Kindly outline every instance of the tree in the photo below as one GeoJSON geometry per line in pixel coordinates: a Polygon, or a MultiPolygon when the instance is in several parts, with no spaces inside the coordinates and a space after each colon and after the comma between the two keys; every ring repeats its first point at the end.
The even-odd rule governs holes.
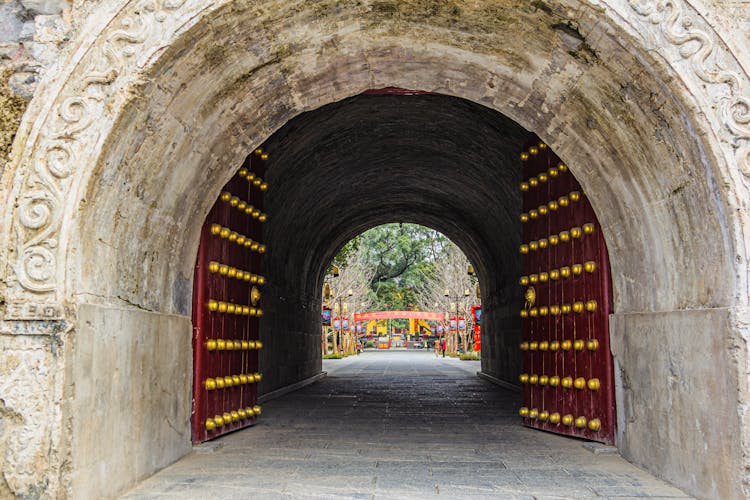
{"type": "Polygon", "coordinates": [[[357,253],[360,247],[361,237],[357,236],[345,244],[334,257],[328,268],[327,273],[328,274],[333,266],[336,266],[340,268],[347,266],[352,255],[357,253]]]}
{"type": "Polygon", "coordinates": [[[360,235],[357,245],[362,248],[366,260],[375,270],[371,283],[375,305],[379,309],[413,309],[417,299],[416,292],[426,273],[430,272],[435,261],[449,240],[439,232],[414,224],[397,224],[393,223],[376,227],[360,235]]]}
{"type": "MultiPolygon", "coordinates": [[[[374,269],[369,265],[364,257],[363,250],[357,246],[350,246],[344,258],[340,259],[341,264],[338,268],[338,276],[333,275],[333,267],[330,268],[324,280],[324,288],[327,284],[330,294],[328,298],[324,297],[328,306],[332,309],[334,317],[350,317],[355,311],[363,311],[370,307],[372,294],[370,288],[374,269]]],[[[334,328],[333,349],[336,354],[341,350],[345,352],[351,352],[353,347],[353,337],[351,333],[341,336],[344,346],[340,342],[341,327],[337,332],[334,328]]],[[[328,345],[325,337],[322,345],[328,345]]],[[[348,323],[352,325],[352,320],[348,323]]]]}
{"type": "MultiPolygon", "coordinates": [[[[408,310],[413,309],[445,311],[449,309],[449,302],[453,302],[455,310],[468,319],[466,327],[461,333],[461,344],[468,351],[467,335],[470,330],[469,312],[471,304],[475,302],[476,277],[467,275],[469,261],[459,248],[439,232],[419,225],[394,223],[376,227],[361,234],[343,246],[331,263],[339,269],[339,276],[333,279],[330,266],[325,281],[333,289],[329,303],[337,316],[335,309],[339,302],[345,302],[355,309],[360,310],[371,307],[378,310],[408,310]],[[449,289],[450,300],[443,294],[449,289]]],[[[457,350],[458,338],[450,338],[451,350],[457,350]]],[[[394,320],[395,326],[404,327],[407,320],[394,320]]],[[[335,350],[339,349],[338,342],[334,336],[335,350]]]]}
{"type": "MultiPolygon", "coordinates": [[[[461,346],[468,352],[468,335],[471,330],[472,322],[470,316],[471,306],[477,301],[475,292],[478,282],[476,275],[468,275],[469,260],[455,244],[449,241],[430,272],[426,273],[420,287],[416,292],[418,297],[417,302],[420,308],[426,310],[442,310],[450,313],[450,317],[463,315],[466,319],[466,327],[460,332],[461,346]],[[447,290],[449,297],[445,296],[447,290]]],[[[449,337],[454,351],[458,348],[457,339],[449,337]]]]}

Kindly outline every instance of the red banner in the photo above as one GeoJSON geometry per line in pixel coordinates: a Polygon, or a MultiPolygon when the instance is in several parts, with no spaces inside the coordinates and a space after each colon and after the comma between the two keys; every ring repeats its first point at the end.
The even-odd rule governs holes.
{"type": "Polygon", "coordinates": [[[414,319],[423,320],[442,321],[444,318],[444,313],[440,312],[412,311],[379,311],[375,312],[356,313],[354,316],[354,321],[366,321],[386,319],[414,319]]]}

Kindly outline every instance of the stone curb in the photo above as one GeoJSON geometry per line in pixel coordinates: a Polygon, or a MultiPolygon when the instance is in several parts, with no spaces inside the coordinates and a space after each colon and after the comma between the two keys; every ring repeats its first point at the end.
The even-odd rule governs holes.
{"type": "Polygon", "coordinates": [[[327,376],[328,372],[322,371],[321,373],[300,381],[259,396],[258,401],[260,404],[280,397],[294,391],[298,390],[316,382],[327,376]]]}

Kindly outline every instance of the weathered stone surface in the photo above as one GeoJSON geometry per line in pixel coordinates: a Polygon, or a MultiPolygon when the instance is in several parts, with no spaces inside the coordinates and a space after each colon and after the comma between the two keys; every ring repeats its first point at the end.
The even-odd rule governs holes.
{"type": "Polygon", "coordinates": [[[68,35],[69,31],[69,27],[60,15],[37,15],[34,21],[34,41],[41,43],[56,43],[65,39],[68,35]]]}
{"type": "Polygon", "coordinates": [[[17,5],[13,3],[5,3],[0,6],[0,43],[10,43],[18,41],[24,28],[24,21],[19,17],[17,5]]]}
{"type": "Polygon", "coordinates": [[[79,328],[75,335],[76,348],[70,363],[72,399],[70,403],[71,461],[70,490],[76,498],[95,498],[116,492],[172,462],[190,450],[190,430],[192,366],[191,327],[187,318],[134,310],[106,308],[97,306],[82,306],[79,310],[79,328]]]}
{"type": "Polygon", "coordinates": [[[30,0],[26,1],[12,0],[0,4],[0,69],[10,73],[11,91],[17,95],[29,100],[35,94],[37,81],[48,71],[54,70],[62,48],[71,36],[73,18],[70,14],[70,2],[63,0],[30,0]]]}
{"type": "Polygon", "coordinates": [[[62,13],[65,8],[69,7],[71,3],[70,0],[18,0],[21,5],[25,8],[29,15],[35,16],[42,15],[54,15],[62,13]]]}
{"type": "Polygon", "coordinates": [[[0,322],[0,497],[5,498],[16,495],[23,498],[42,498],[50,491],[65,491],[65,484],[60,481],[67,468],[63,465],[68,448],[61,434],[64,416],[65,355],[69,346],[67,325],[60,323],[15,325],[0,322]]]}
{"type": "MultiPolygon", "coordinates": [[[[29,72],[18,72],[11,75],[8,79],[8,86],[13,94],[23,99],[31,99],[33,96],[33,87],[31,87],[36,81],[36,74],[29,72]]],[[[20,123],[20,115],[18,121],[20,123]]],[[[25,111],[25,104],[23,108],[25,111]]],[[[15,127],[13,131],[15,134],[15,127]]]]}
{"type": "Polygon", "coordinates": [[[743,398],[735,376],[731,376],[742,368],[732,356],[732,346],[726,342],[731,322],[731,311],[727,309],[632,314],[616,314],[612,316],[611,333],[612,349],[617,368],[618,444],[624,456],[638,464],[646,464],[657,461],[663,465],[656,474],[673,479],[674,483],[702,498],[741,498],[742,493],[733,470],[733,457],[741,455],[741,420],[736,403],[743,398]],[[698,452],[709,459],[696,468],[691,456],[698,452]],[[648,441],[640,438],[644,435],[650,435],[648,441]]]}
{"type": "MultiPolygon", "coordinates": [[[[748,305],[750,134],[747,125],[750,56],[747,50],[748,2],[550,1],[528,3],[488,1],[467,3],[410,1],[264,2],[183,0],[150,2],[105,0],[78,2],[60,18],[76,30],[72,43],[50,18],[32,42],[21,43],[17,21],[6,20],[15,36],[0,49],[3,65],[21,73],[36,73],[45,80],[36,90],[24,74],[12,79],[18,92],[36,93],[16,138],[16,148],[0,182],[4,211],[0,224],[0,290],[8,332],[3,357],[28,349],[16,332],[32,324],[62,319],[77,329],[79,305],[99,304],[113,323],[121,322],[121,308],[143,309],[160,314],[186,316],[190,311],[190,284],[200,224],[221,187],[250,151],[297,115],[377,87],[398,86],[458,96],[495,110],[538,134],[561,155],[584,186],[604,228],[612,263],[616,313],[634,316],[693,310],[703,339],[715,330],[707,318],[748,305]]],[[[750,449],[747,343],[750,321],[732,312],[720,340],[731,347],[730,369],[720,372],[732,394],[711,394],[692,401],[677,384],[662,391],[658,377],[673,370],[678,380],[689,376],[694,357],[675,346],[673,354],[653,350],[653,342],[623,346],[618,362],[640,392],[631,400],[639,433],[621,436],[628,453],[646,467],[673,480],[688,476],[711,478],[710,491],[748,496],[750,449]],[[738,447],[720,456],[725,470],[706,458],[700,443],[690,439],[662,454],[638,446],[670,435],[669,424],[687,430],[712,418],[706,397],[726,410],[727,428],[736,429],[738,447]],[[681,414],[643,426],[653,401],[649,393],[680,403],[681,414]],[[654,361],[650,370],[635,369],[642,358],[654,361]],[[738,489],[726,489],[727,476],[738,489]]],[[[70,495],[77,451],[68,447],[65,427],[75,416],[76,393],[55,378],[56,389],[34,392],[28,401],[14,398],[13,414],[45,422],[27,441],[1,441],[3,457],[11,457],[9,489],[51,496],[70,495]],[[38,413],[50,404],[60,415],[47,420],[38,413]]],[[[295,315],[287,332],[278,329],[271,352],[315,348],[313,325],[317,302],[294,300],[277,306],[276,314],[295,315]]],[[[511,327],[506,336],[485,340],[484,361],[492,373],[503,378],[515,371],[511,348],[517,340],[511,327]]],[[[317,370],[319,359],[310,352],[273,358],[276,383],[317,370]]],[[[650,336],[678,339],[686,322],[662,320],[650,336]]],[[[511,296],[495,302],[506,305],[485,314],[494,324],[515,316],[511,296]]],[[[727,359],[720,349],[710,349],[702,367],[724,367],[727,359]]],[[[24,385],[24,371],[13,371],[3,382],[3,392],[24,385]]],[[[122,441],[112,445],[106,463],[130,452],[122,441]]],[[[132,468],[145,474],[156,465],[138,454],[132,468]]],[[[164,413],[163,401],[149,400],[142,415],[164,413]]],[[[64,374],[76,371],[74,351],[61,362],[64,374]]],[[[177,376],[188,389],[189,366],[177,376]]],[[[344,239],[347,228],[338,228],[329,238],[344,239]]],[[[178,444],[165,454],[181,452],[178,444]]]]}
{"type": "Polygon", "coordinates": [[[24,22],[21,30],[18,36],[19,41],[25,41],[32,40],[34,36],[36,29],[36,23],[32,20],[24,22]]]}

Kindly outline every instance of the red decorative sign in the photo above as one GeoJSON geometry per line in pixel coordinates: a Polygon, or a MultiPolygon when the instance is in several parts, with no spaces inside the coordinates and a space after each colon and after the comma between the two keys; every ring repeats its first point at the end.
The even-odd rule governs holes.
{"type": "Polygon", "coordinates": [[[442,321],[444,317],[444,313],[440,312],[412,311],[379,311],[375,312],[371,312],[357,313],[353,316],[355,321],[367,321],[387,319],[414,319],[423,320],[442,321]]]}

